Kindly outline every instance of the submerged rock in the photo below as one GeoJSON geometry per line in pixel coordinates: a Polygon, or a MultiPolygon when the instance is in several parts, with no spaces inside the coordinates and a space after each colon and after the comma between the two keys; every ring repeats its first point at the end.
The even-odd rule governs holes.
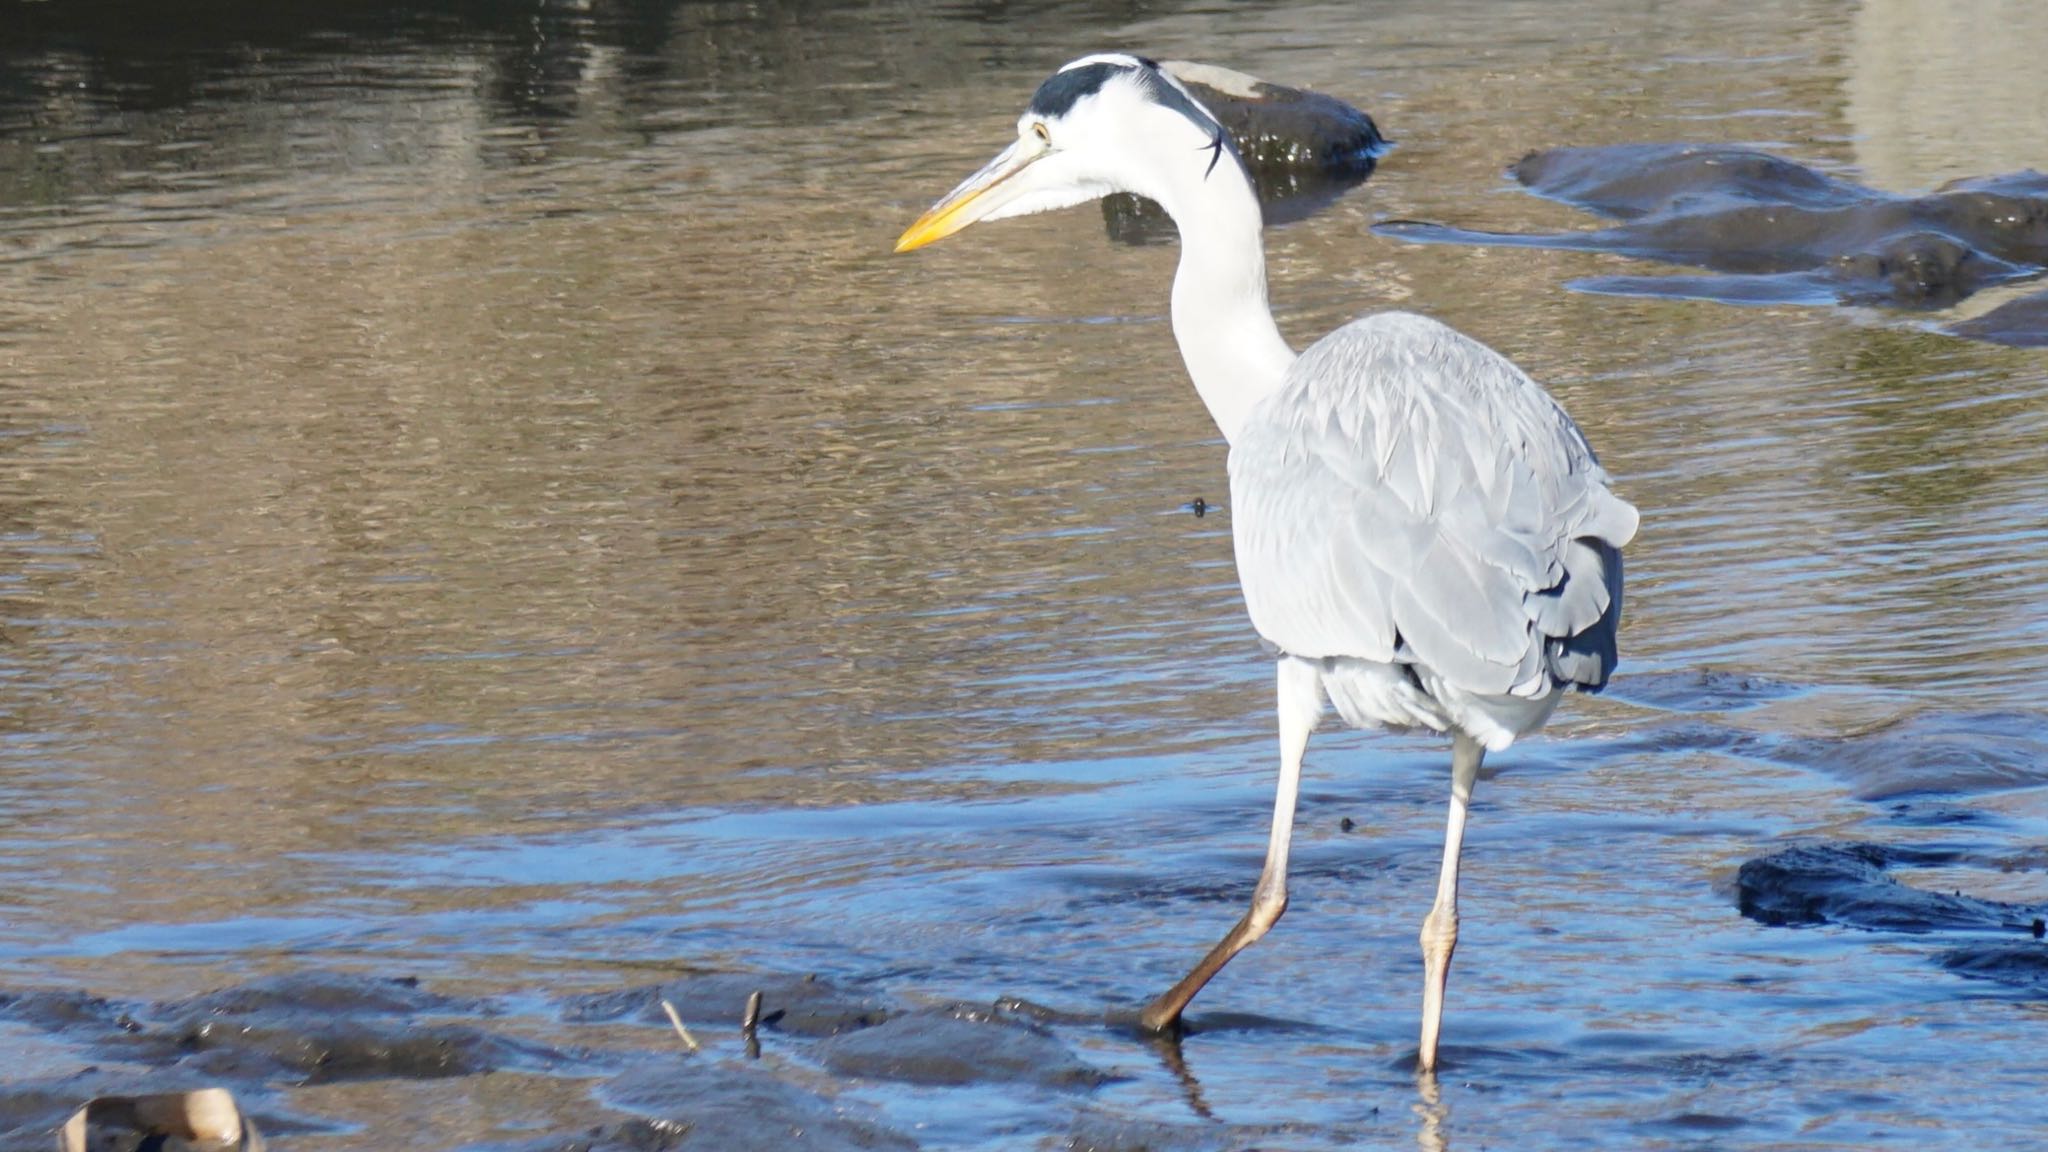
{"type": "Polygon", "coordinates": [[[127,1021],[125,1009],[115,1002],[80,991],[60,990],[35,990],[19,992],[0,992],[0,1017],[16,1020],[47,1032],[65,1032],[73,1030],[111,1032],[132,1030],[133,1024],[127,1021]]]}
{"type": "Polygon", "coordinates": [[[444,996],[424,989],[416,977],[366,977],[361,975],[312,972],[266,978],[159,1005],[159,1011],[240,1017],[282,1013],[349,1016],[476,1012],[480,1006],[476,1000],[444,996]]]}
{"type": "Polygon", "coordinates": [[[1987,342],[2019,347],[2048,347],[2048,292],[2041,292],[2010,301],[1982,315],[1951,325],[1948,329],[1951,333],[1987,342]]]}
{"type": "Polygon", "coordinates": [[[901,1014],[874,1028],[830,1038],[818,1044],[816,1055],[828,1069],[843,1075],[927,1085],[955,1085],[977,1083],[1025,1083],[1062,1088],[1091,1088],[1105,1081],[1105,1074],[1081,1061],[1064,1044],[1040,1028],[978,1012],[940,1011],[901,1014]]]}
{"type": "Polygon", "coordinates": [[[1744,863],[1737,874],[1738,903],[1743,916],[1775,926],[1834,924],[1857,929],[1922,934],[1950,934],[1960,939],[1940,958],[1944,967],[1961,975],[1999,982],[2033,995],[2048,995],[2048,946],[2035,936],[2035,928],[2048,913],[2048,905],[2026,905],[1924,889],[1900,882],[1885,871],[1892,866],[1939,866],[1958,862],[1962,855],[1952,851],[1856,843],[1799,846],[1744,863]]]}
{"type": "Polygon", "coordinates": [[[210,1077],[242,1088],[281,1078],[310,1084],[382,1078],[425,1079],[468,1075],[512,1066],[549,1064],[562,1058],[561,1053],[464,1024],[421,1022],[423,1014],[478,1012],[479,1002],[445,997],[421,989],[416,981],[311,973],[257,981],[178,1000],[154,1003],[120,1002],[74,992],[0,993],[0,1013],[67,1039],[104,1058],[210,1077]]]}
{"type": "MultiPolygon", "coordinates": [[[[1844,303],[1927,309],[1950,306],[1989,286],[2048,274],[2048,178],[2034,171],[1954,182],[1924,196],[1902,196],[1860,186],[1781,157],[1748,149],[1670,144],[1635,144],[1535,152],[1515,164],[1512,175],[1530,191],[1624,223],[1598,231],[1532,235],[1479,232],[1411,222],[1389,222],[1375,230],[1413,240],[1608,252],[1711,270],[1715,276],[1602,276],[1573,282],[1582,291],[1709,299],[1741,303],[1844,303]]],[[[2024,340],[2006,323],[2008,342],[2024,340]]]]}
{"type": "Polygon", "coordinates": [[[1743,148],[1670,144],[1629,144],[1595,148],[1561,148],[1527,154],[1511,170],[1517,180],[1536,194],[1619,219],[1713,211],[1748,204],[1777,203],[1812,209],[1847,207],[1872,197],[1872,191],[1774,155],[1743,148]]]}
{"type": "Polygon", "coordinates": [[[1848,736],[1792,739],[1777,744],[1768,754],[1774,759],[1829,773],[1848,782],[1858,799],[1875,802],[1922,795],[1967,795],[2048,784],[2048,716],[2019,711],[1957,713],[1921,713],[1881,728],[1848,736]]]}
{"type": "MultiPolygon", "coordinates": [[[[1268,226],[1298,221],[1319,212],[1372,174],[1378,160],[1391,146],[1369,115],[1332,96],[1281,85],[1220,67],[1188,61],[1169,61],[1160,65],[1215,115],[1230,137],[1248,171],[1268,226]]],[[[1110,238],[1131,244],[1160,243],[1177,235],[1171,220],[1158,205],[1134,195],[1119,193],[1104,198],[1101,205],[1110,238]]]]}
{"type": "Polygon", "coordinates": [[[1161,67],[1190,90],[1228,131],[1247,167],[1255,173],[1271,170],[1319,170],[1325,172],[1369,172],[1374,161],[1391,146],[1369,115],[1332,96],[1282,85],[1225,68],[1191,61],[1167,61],[1161,67]]]}
{"type": "Polygon", "coordinates": [[[136,1036],[133,1055],[155,1062],[172,1062],[237,1082],[290,1079],[307,1085],[373,1079],[439,1079],[477,1074],[528,1062],[547,1063],[555,1054],[548,1049],[526,1045],[465,1025],[420,1025],[404,1020],[316,1020],[303,1017],[215,1017],[199,1016],[136,1036]]]}
{"type": "Polygon", "coordinates": [[[1948,970],[1967,977],[1997,982],[2035,996],[2048,996],[2048,945],[2038,939],[2025,942],[1988,944],[1954,949],[1942,957],[1942,964],[1948,970]]]}
{"type": "Polygon", "coordinates": [[[600,1089],[599,1097],[612,1107],[641,1116],[642,1120],[611,1126],[602,1133],[606,1141],[588,1144],[538,1143],[529,1148],[672,1149],[711,1152],[780,1152],[794,1147],[819,1152],[906,1152],[917,1147],[911,1139],[880,1125],[851,1116],[831,1100],[755,1067],[662,1059],[625,1072],[600,1089]]]}

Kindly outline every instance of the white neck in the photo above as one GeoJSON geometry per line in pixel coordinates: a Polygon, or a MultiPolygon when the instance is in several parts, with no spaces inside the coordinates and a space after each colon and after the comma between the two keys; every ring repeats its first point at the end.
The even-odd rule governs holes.
{"type": "Polygon", "coordinates": [[[1171,313],[1174,332],[1191,379],[1226,441],[1234,441],[1247,414],[1260,399],[1278,389],[1295,356],[1277,329],[1268,302],[1261,228],[1261,210],[1250,182],[1233,153],[1226,149],[1205,176],[1201,166],[1175,166],[1176,176],[1155,197],[1175,221],[1180,234],[1181,256],[1172,289],[1171,313]]]}

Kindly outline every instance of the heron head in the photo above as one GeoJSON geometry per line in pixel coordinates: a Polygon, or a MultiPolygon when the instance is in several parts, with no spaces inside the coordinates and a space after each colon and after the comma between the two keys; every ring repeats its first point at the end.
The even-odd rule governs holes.
{"type": "Polygon", "coordinates": [[[1112,53],[1087,56],[1067,64],[1042,84],[1017,122],[1017,140],[924,213],[897,241],[896,252],[910,251],[950,235],[978,221],[1033,214],[1076,205],[1117,192],[1131,192],[1165,202],[1175,181],[1206,178],[1233,146],[1215,117],[1154,62],[1134,55],[1112,53]]]}

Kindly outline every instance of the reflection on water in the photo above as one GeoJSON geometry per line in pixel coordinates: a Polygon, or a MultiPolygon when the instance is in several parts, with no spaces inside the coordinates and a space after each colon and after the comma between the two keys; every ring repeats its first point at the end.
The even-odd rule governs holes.
{"type": "Polygon", "coordinates": [[[1416,1143],[1421,1152],[1446,1152],[1450,1145],[1445,1136],[1444,1127],[1448,1118],[1435,1073],[1425,1072],[1418,1076],[1417,1093],[1419,1100],[1411,1109],[1419,1120],[1416,1143]]]}
{"type": "Polygon", "coordinates": [[[2041,108],[2048,99],[2048,79],[2036,65],[2042,44],[2048,43],[2048,10],[2021,0],[1977,0],[1942,11],[1905,0],[1872,0],[1854,6],[1846,48],[1849,58],[1841,86],[1854,161],[1860,174],[1875,186],[1899,193],[1923,193],[1951,180],[1981,174],[2043,167],[2048,153],[2048,123],[2038,116],[2006,116],[1991,112],[1986,93],[1995,89],[1997,104],[2041,108]]]}
{"type": "MultiPolygon", "coordinates": [[[[1409,246],[1370,235],[1374,220],[1418,216],[1508,232],[1572,227],[1570,210],[1503,191],[1503,167],[1535,148],[1677,139],[1771,145],[1886,187],[1858,162],[1891,149],[1930,173],[2000,171],[1965,138],[1860,114],[1870,19],[1840,0],[1758,8],[1459,0],[1375,7],[591,3],[587,5],[28,5],[0,54],[0,971],[7,986],[170,1000],[248,977],[312,970],[420,976],[438,993],[486,998],[472,1023],[554,1045],[669,1054],[665,1020],[586,1031],[559,1004],[689,967],[820,976],[906,1004],[1018,996],[1063,1010],[1048,1032],[1109,1080],[1081,1094],[978,1081],[942,1091],[827,1075],[805,1037],[765,1030],[762,1062],[925,1146],[1001,1148],[1101,1134],[1100,1145],[1575,1147],[1868,1145],[1909,1127],[1930,1148],[2020,1141],[2038,1092],[2038,999],[1941,968],[1962,940],[1745,920],[1734,890],[1741,863],[1805,841],[1926,846],[1940,886],[2009,905],[2040,905],[2041,785],[2019,777],[1904,795],[1858,776],[1873,731],[1942,732],[1987,712],[2028,763],[2048,752],[2038,686],[2048,669],[2048,434],[2040,353],[1963,341],[1894,317],[1587,297],[1560,285],[1617,268],[1600,254],[1409,246]],[[1416,945],[1441,834],[1441,749],[1364,734],[1323,738],[1304,793],[1292,911],[1210,991],[1176,1067],[1100,1018],[1146,998],[1241,905],[1255,872],[1269,790],[1269,674],[1236,598],[1220,442],[1188,389],[1163,316],[1172,251],[1108,244],[1088,211],[1004,223],[989,243],[890,257],[901,226],[985,154],[1050,67],[1105,45],[1218,62],[1348,99],[1403,142],[1365,186],[1269,240],[1281,326],[1300,343],[1384,304],[1424,309],[1511,354],[1562,398],[1642,509],[1621,678],[1504,761],[1478,798],[1440,1098],[1419,1099],[1412,1069],[1416,945]]],[[[267,1107],[325,1125],[305,1147],[422,1146],[516,1141],[585,1126],[586,1081],[529,1073],[280,1093],[267,1107]]],[[[70,1073],[92,1058],[72,1040],[0,1011],[0,1065],[19,1077],[70,1073]]],[[[1983,101],[1975,120],[2033,132],[2022,102],[1983,101]]],[[[707,1028],[709,1059],[742,1058],[732,1023],[707,1028]]]]}

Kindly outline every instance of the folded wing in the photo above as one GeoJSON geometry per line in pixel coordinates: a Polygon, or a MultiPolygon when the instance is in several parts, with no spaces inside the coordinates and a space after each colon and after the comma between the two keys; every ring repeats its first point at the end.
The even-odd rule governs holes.
{"type": "Polygon", "coordinates": [[[1255,628],[1291,655],[1423,664],[1452,686],[1481,695],[1539,696],[1561,683],[1597,690],[1614,667],[1622,582],[1620,550],[1637,530],[1637,511],[1609,490],[1607,476],[1572,420],[1542,388],[1493,350],[1423,316],[1386,312],[1351,323],[1301,354],[1280,390],[1259,403],[1233,443],[1230,464],[1233,523],[1239,573],[1255,628]]]}

